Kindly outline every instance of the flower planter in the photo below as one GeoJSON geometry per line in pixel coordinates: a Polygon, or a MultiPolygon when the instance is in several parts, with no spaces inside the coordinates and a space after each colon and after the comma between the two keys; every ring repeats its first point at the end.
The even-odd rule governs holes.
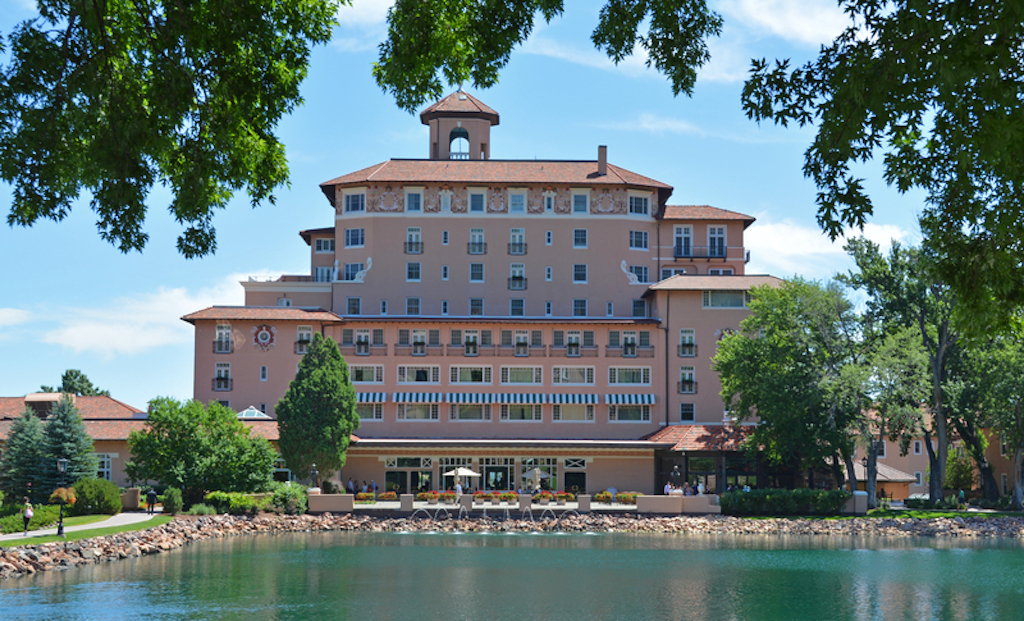
{"type": "Polygon", "coordinates": [[[566,500],[564,499],[559,499],[555,502],[557,502],[557,505],[563,506],[566,504],[566,500]]]}
{"type": "Polygon", "coordinates": [[[428,504],[433,505],[439,504],[438,503],[438,498],[429,498],[428,500],[428,504]]]}
{"type": "Polygon", "coordinates": [[[550,500],[546,498],[542,498],[537,501],[541,505],[545,505],[545,506],[549,504],[550,500]]]}

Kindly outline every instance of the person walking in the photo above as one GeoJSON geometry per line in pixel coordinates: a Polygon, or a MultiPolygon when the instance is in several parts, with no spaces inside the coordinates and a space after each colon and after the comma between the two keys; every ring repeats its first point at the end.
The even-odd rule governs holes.
{"type": "Polygon", "coordinates": [[[148,513],[153,514],[155,510],[155,506],[157,501],[157,494],[154,488],[150,488],[146,495],[148,508],[148,513]]]}
{"type": "Polygon", "coordinates": [[[23,520],[24,524],[24,536],[27,537],[27,533],[30,521],[34,515],[33,507],[29,501],[28,497],[24,497],[24,505],[22,511],[23,520]]]}

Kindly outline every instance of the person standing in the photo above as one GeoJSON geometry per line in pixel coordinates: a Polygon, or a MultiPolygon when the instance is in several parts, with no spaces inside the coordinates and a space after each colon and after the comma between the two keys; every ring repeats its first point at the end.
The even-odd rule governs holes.
{"type": "Polygon", "coordinates": [[[347,485],[347,491],[350,495],[355,493],[355,487],[352,479],[351,476],[348,480],[347,485]]]}
{"type": "Polygon", "coordinates": [[[148,513],[153,514],[155,510],[155,506],[157,501],[157,494],[154,488],[150,488],[146,495],[148,508],[148,513]]]}
{"type": "Polygon", "coordinates": [[[22,511],[23,520],[24,524],[24,536],[27,537],[27,533],[30,521],[34,515],[33,507],[29,501],[28,497],[24,497],[24,505],[22,511]]]}
{"type": "Polygon", "coordinates": [[[375,499],[377,495],[377,486],[375,482],[375,480],[371,479],[370,491],[373,493],[375,499]]]}

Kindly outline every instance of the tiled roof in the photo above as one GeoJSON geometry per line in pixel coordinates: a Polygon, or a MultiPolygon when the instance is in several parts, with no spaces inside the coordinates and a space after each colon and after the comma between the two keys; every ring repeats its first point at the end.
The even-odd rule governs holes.
{"type": "Polygon", "coordinates": [[[334,227],[326,227],[324,228],[310,229],[299,231],[300,235],[307,245],[311,245],[311,240],[314,235],[320,235],[329,234],[333,236],[335,229],[334,227]]]}
{"type": "Polygon", "coordinates": [[[668,220],[740,220],[744,222],[744,229],[756,220],[753,217],[736,212],[705,205],[665,205],[661,218],[668,220]]]}
{"type": "Polygon", "coordinates": [[[242,422],[250,429],[250,433],[255,436],[262,437],[270,441],[275,442],[279,441],[279,433],[277,421],[272,419],[262,420],[250,420],[242,419],[242,422]]]}
{"type": "Polygon", "coordinates": [[[460,89],[450,94],[422,111],[420,117],[423,124],[428,124],[430,120],[440,117],[463,116],[473,116],[487,118],[493,126],[499,124],[499,117],[498,113],[475,97],[465,92],[460,89]]]}
{"type": "Polygon", "coordinates": [[[607,165],[608,175],[597,175],[598,164],[596,160],[573,161],[528,160],[430,160],[392,159],[322,183],[321,187],[332,200],[331,188],[337,185],[432,183],[475,184],[565,184],[582,186],[605,185],[629,185],[671,190],[671,186],[611,164],[607,165]]]}
{"type": "MultiPolygon", "coordinates": [[[[133,407],[107,396],[76,396],[74,402],[84,420],[95,419],[144,419],[146,415],[145,411],[133,407]]],[[[26,397],[0,397],[0,419],[13,419],[18,417],[24,409],[26,397]]]]}
{"type": "Polygon", "coordinates": [[[320,308],[280,307],[276,306],[258,307],[215,306],[192,313],[180,319],[193,324],[199,320],[241,320],[312,321],[317,322],[340,323],[344,321],[340,316],[320,308]]]}
{"type": "Polygon", "coordinates": [[[700,275],[680,274],[666,279],[650,286],[649,290],[676,290],[680,291],[705,290],[735,290],[746,291],[760,285],[780,286],[784,280],[770,275],[700,275]]]}
{"type": "Polygon", "coordinates": [[[650,442],[674,444],[670,450],[683,452],[696,451],[742,451],[742,445],[754,429],[750,426],[716,425],[671,425],[662,428],[646,438],[650,442]]]}
{"type": "MultiPolygon", "coordinates": [[[[880,462],[876,462],[877,482],[892,482],[897,483],[916,482],[916,477],[912,475],[880,462]]],[[[865,466],[859,462],[854,461],[854,472],[858,481],[865,481],[867,478],[867,471],[865,466]]],[[[846,471],[844,466],[844,473],[846,471]]]]}

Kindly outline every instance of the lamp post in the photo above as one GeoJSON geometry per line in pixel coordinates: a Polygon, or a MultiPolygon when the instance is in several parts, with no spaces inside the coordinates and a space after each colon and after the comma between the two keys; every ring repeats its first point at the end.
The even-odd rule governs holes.
{"type": "MultiPolygon", "coordinates": [[[[65,484],[65,476],[69,459],[63,458],[56,459],[57,468],[60,474],[60,486],[63,488],[65,484]]],[[[57,536],[64,537],[63,512],[63,508],[65,503],[63,496],[60,499],[60,510],[57,536]]]]}
{"type": "Polygon", "coordinates": [[[319,488],[318,481],[319,473],[314,462],[311,467],[310,474],[311,481],[314,488],[319,488]]]}

